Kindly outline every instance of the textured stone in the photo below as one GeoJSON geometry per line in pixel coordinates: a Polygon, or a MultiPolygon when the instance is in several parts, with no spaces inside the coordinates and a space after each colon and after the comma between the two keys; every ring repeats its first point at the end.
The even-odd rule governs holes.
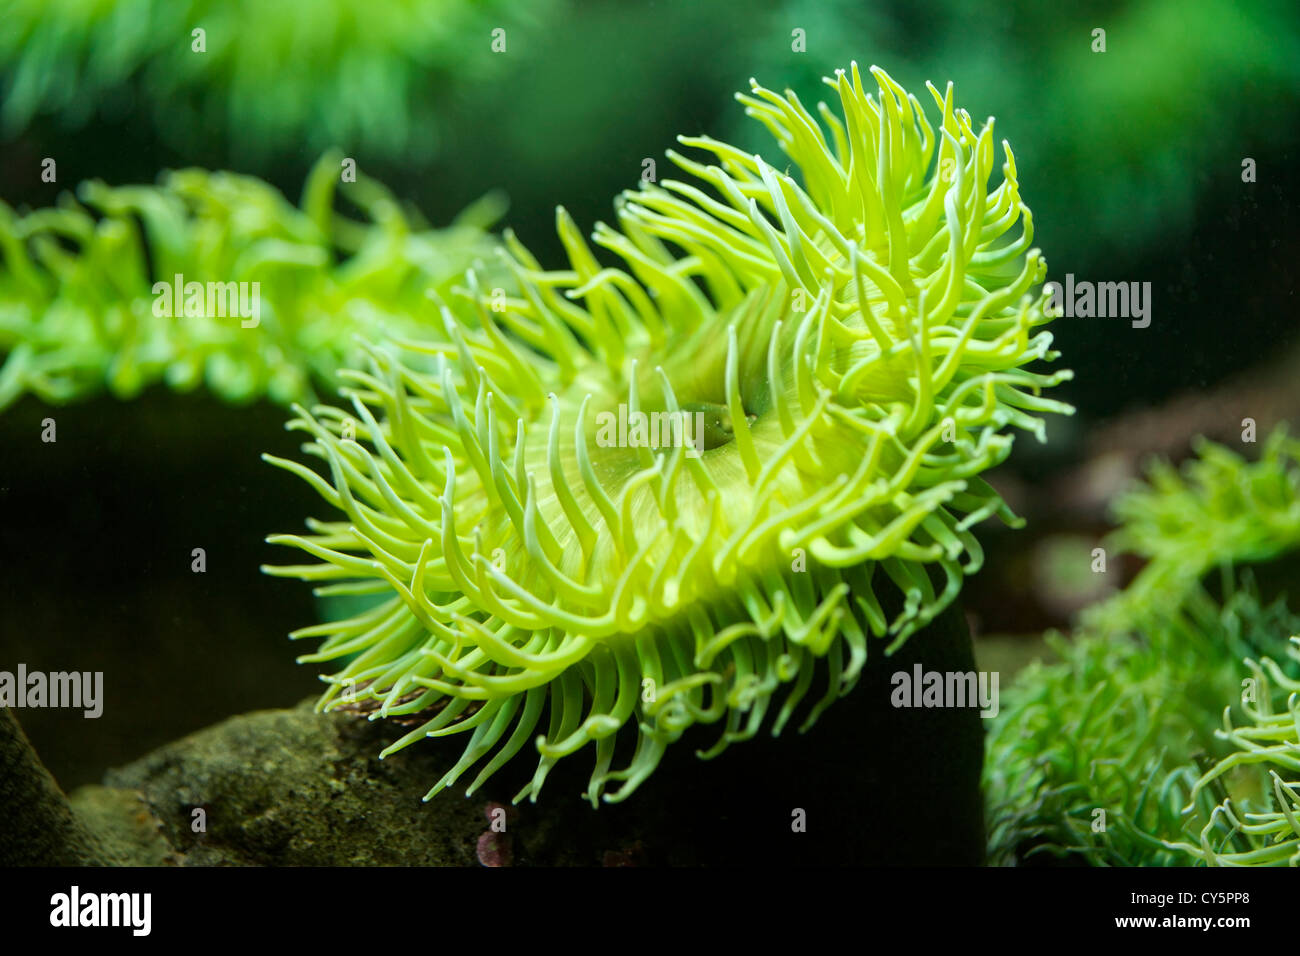
{"type": "MultiPolygon", "coordinates": [[[[887,660],[877,644],[857,689],[828,709],[808,734],[760,735],[702,763],[692,751],[710,746],[721,728],[707,726],[670,748],[660,768],[626,803],[593,809],[583,797],[591,756],[582,752],[562,761],[549,776],[539,804],[524,804],[507,817],[507,833],[492,837],[490,858],[518,865],[978,864],[984,852],[979,778],[983,724],[973,709],[895,709],[890,705],[891,675],[920,663],[927,670],[974,670],[970,642],[961,613],[953,608],[887,660]],[[807,832],[791,832],[795,809],[806,812],[807,832]]],[[[144,865],[480,865],[481,837],[489,831],[489,804],[507,804],[532,774],[535,764],[522,753],[470,800],[460,791],[445,791],[425,805],[420,798],[460,754],[463,739],[428,740],[379,761],[377,753],[407,728],[339,713],[320,715],[306,702],[294,709],[239,715],[170,744],[106,775],[105,786],[81,788],[71,798],[78,815],[117,860],[144,865]],[[194,810],[206,812],[206,832],[194,832],[194,810]]]]}

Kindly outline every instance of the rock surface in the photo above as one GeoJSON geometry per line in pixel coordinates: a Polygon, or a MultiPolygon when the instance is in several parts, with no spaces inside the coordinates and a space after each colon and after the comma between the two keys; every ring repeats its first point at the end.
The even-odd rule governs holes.
{"type": "Polygon", "coordinates": [[[102,786],[83,787],[70,798],[79,818],[105,845],[112,860],[143,865],[703,865],[979,863],[984,852],[979,778],[983,725],[974,709],[895,709],[890,703],[891,675],[921,663],[926,670],[974,670],[970,641],[960,614],[953,611],[887,660],[877,646],[856,690],[829,708],[806,735],[761,736],[733,746],[714,760],[701,763],[691,751],[709,747],[720,729],[706,726],[671,748],[657,772],[626,803],[593,809],[582,796],[589,768],[581,751],[552,770],[538,804],[509,805],[535,766],[521,754],[472,798],[447,790],[426,804],[420,798],[459,755],[462,740],[429,740],[379,761],[377,753],[407,729],[343,714],[315,714],[309,701],[294,709],[239,715],[158,749],[132,764],[109,772],[102,786]],[[495,833],[488,824],[496,808],[506,830],[495,833]],[[792,824],[801,810],[807,821],[803,833],[792,824]]]}

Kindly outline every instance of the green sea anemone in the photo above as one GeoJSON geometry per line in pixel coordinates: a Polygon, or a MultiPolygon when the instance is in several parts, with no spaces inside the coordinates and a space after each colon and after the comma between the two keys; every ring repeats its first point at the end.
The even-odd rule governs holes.
{"type": "Polygon", "coordinates": [[[220,144],[246,162],[258,162],[277,151],[365,148],[375,155],[426,155],[438,146],[439,112],[450,99],[447,91],[488,77],[504,58],[489,53],[493,29],[526,30],[547,7],[533,3],[524,8],[497,0],[27,0],[0,0],[0,129],[11,137],[38,115],[53,113],[67,126],[79,126],[98,114],[108,118],[132,111],[132,102],[145,102],[160,134],[187,151],[202,143],[220,144]]]}
{"type": "Polygon", "coordinates": [[[111,187],[91,181],[79,188],[80,203],[65,195],[59,206],[20,216],[0,202],[0,355],[0,410],[28,392],[57,404],[106,388],[123,399],[160,380],[183,391],[204,383],[223,399],[242,403],[264,395],[281,404],[315,400],[316,388],[332,389],[338,368],[361,361],[357,336],[374,340],[414,329],[429,291],[448,293],[465,268],[494,248],[482,227],[497,214],[491,199],[469,210],[449,230],[431,231],[403,211],[381,186],[365,178],[340,185],[340,157],[325,155],[309,176],[300,210],[259,179],[192,169],[167,174],[160,186],[111,187]],[[350,221],[333,210],[338,190],[359,206],[371,222],[350,221]],[[257,315],[230,307],[237,296],[257,303],[257,315]],[[207,292],[192,300],[184,291],[195,283],[207,292]]]}
{"type": "Polygon", "coordinates": [[[1038,413],[1070,410],[1039,393],[1069,376],[1026,370],[1033,360],[1054,358],[1040,284],[1045,274],[1007,144],[1001,184],[988,190],[995,159],[992,120],[977,130],[946,94],[930,87],[941,121],[932,128],[920,103],[875,67],[878,97],[865,92],[856,66],[826,82],[839,94],[842,118],[822,103],[820,124],[796,98],[759,87],[738,98],[775,138],[802,180],[710,137],[681,138],[715,163],[669,154],[696,182],[645,183],[618,203],[619,230],[599,223],[591,239],[622,262],[603,264],[562,209],[556,218],[570,267],[546,270],[509,234],[506,257],[521,293],[493,298],[474,275],[440,311],[444,337],[369,348],[369,369],[342,373],[353,414],[331,407],[300,411],[289,427],[311,435],[303,450],[325,462],[329,479],[294,461],[269,459],[307,479],[343,518],[308,522],[312,534],[268,539],[300,548],[321,562],[266,571],[326,583],[321,593],[373,596],[378,603],[350,618],[303,628],[292,636],[326,638],[304,662],[343,661],[320,704],[420,720],[386,755],[428,736],[471,735],[460,760],[430,789],[427,800],[484,760],[470,793],[531,740],[549,706],[536,774],[515,800],[536,796],[555,761],[595,743],[588,799],[623,800],[654,770],[666,748],[696,722],[724,725],[706,758],[758,732],[771,711],[778,734],[823,673],[803,727],[854,686],[875,637],[894,649],[946,607],[982,560],[971,526],[992,515],[1016,520],[980,474],[1010,454],[1009,425],[1044,435],[1038,413]],[[636,746],[615,769],[616,742],[630,723],[636,746]],[[659,443],[643,429],[660,423],[659,443]]]}
{"type": "Polygon", "coordinates": [[[1144,619],[1140,630],[1133,634],[1085,630],[1069,639],[1050,640],[1059,662],[1030,665],[1002,695],[1002,708],[989,733],[984,779],[990,863],[1015,864],[1040,855],[1079,858],[1098,866],[1187,865],[1195,862],[1186,846],[1200,848],[1211,832],[1226,834],[1225,819],[1214,810],[1221,793],[1195,783],[1226,751],[1215,735],[1226,708],[1239,706],[1242,679],[1250,675],[1241,660],[1283,651],[1300,618],[1280,602],[1262,604],[1250,579],[1233,583],[1231,597],[1221,605],[1199,588],[1178,613],[1157,611],[1144,619]]]}
{"type": "Polygon", "coordinates": [[[1230,708],[1224,708],[1224,726],[1215,735],[1232,746],[1232,752],[1204,774],[1191,789],[1192,802],[1205,792],[1223,795],[1194,842],[1172,843],[1171,847],[1209,865],[1300,865],[1300,681],[1294,678],[1300,671],[1300,637],[1292,637],[1287,653],[1290,676],[1272,658],[1244,662],[1251,673],[1254,693],[1242,706],[1247,723],[1234,727],[1230,708]]]}
{"type": "Polygon", "coordinates": [[[1106,542],[1112,549],[1135,554],[1147,562],[1128,589],[1087,611],[1088,623],[1097,630],[1125,630],[1154,609],[1176,610],[1206,574],[1219,565],[1264,562],[1300,547],[1300,445],[1282,425],[1264,440],[1257,461],[1250,462],[1226,447],[1202,438],[1193,443],[1195,454],[1180,471],[1162,460],[1152,462],[1145,481],[1119,495],[1112,509],[1121,526],[1106,542]]]}
{"type": "Polygon", "coordinates": [[[1007,864],[1040,854],[1077,858],[1099,865],[1188,865],[1198,863],[1276,863],[1289,861],[1297,851],[1288,802],[1296,785],[1268,772],[1300,768],[1300,753],[1294,749],[1293,700],[1279,701],[1269,687],[1294,691],[1300,663],[1287,641],[1300,627],[1294,598],[1265,601],[1255,580],[1300,546],[1300,479],[1296,445],[1280,427],[1266,441],[1254,463],[1208,440],[1197,442],[1198,455],[1178,471],[1163,462],[1152,465],[1147,480],[1122,495],[1114,506],[1123,523],[1111,541],[1149,560],[1127,589],[1085,612],[1080,630],[1068,640],[1051,639],[1058,663],[1030,665],[1003,694],[1003,707],[990,729],[984,775],[990,862],[1007,864]],[[1243,681],[1255,675],[1255,703],[1242,700],[1243,681]]]}

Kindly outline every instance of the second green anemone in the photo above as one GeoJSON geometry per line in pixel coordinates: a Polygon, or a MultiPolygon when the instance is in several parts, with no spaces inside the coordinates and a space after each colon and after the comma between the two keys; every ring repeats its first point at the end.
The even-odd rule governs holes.
{"type": "Polygon", "coordinates": [[[594,743],[588,799],[623,800],[654,771],[667,747],[695,723],[723,724],[708,757],[768,725],[778,734],[800,707],[804,728],[856,682],[875,638],[894,650],[950,604],[982,557],[971,527],[990,515],[1016,520],[980,474],[1010,454],[1012,426],[1044,435],[1037,413],[1070,411],[1039,393],[1069,376],[1024,368],[1053,357],[1041,285],[1045,272],[1006,143],[1002,182],[989,189],[996,158],[991,120],[978,129],[947,93],[929,87],[940,117],[932,128],[919,101],[874,67],[879,92],[869,95],[855,66],[830,80],[843,114],[820,105],[820,124],[797,99],[754,86],[740,101],[769,129],[801,178],[709,137],[681,139],[706,159],[669,154],[695,181],[643,185],[618,203],[618,229],[599,223],[591,239],[620,263],[604,265],[563,210],[557,219],[570,267],[548,271],[509,235],[505,259],[521,291],[510,298],[484,288],[471,272],[459,294],[439,307],[440,336],[370,348],[370,369],[343,373],[352,412],[324,406],[293,420],[328,477],[290,460],[273,459],[310,482],[342,518],[309,522],[310,534],[273,536],[320,561],[266,571],[322,583],[321,593],[380,596],[367,611],[295,632],[325,641],[305,662],[342,662],[320,704],[424,719],[385,755],[427,736],[470,735],[462,756],[430,790],[429,798],[479,765],[468,793],[532,741],[540,764],[519,798],[536,796],[554,762],[594,743]],[[610,423],[686,413],[707,420],[697,439],[656,443],[610,423]],[[624,761],[615,766],[616,742],[625,731],[636,738],[624,761]]]}
{"type": "Polygon", "coordinates": [[[81,184],[78,201],[65,193],[57,206],[20,215],[0,203],[0,411],[28,393],[58,405],[104,390],[126,400],[159,381],[181,391],[204,385],[227,402],[245,403],[264,397],[285,405],[331,393],[337,369],[363,361],[356,339],[379,340],[397,329],[410,333],[429,292],[447,292],[470,264],[489,254],[494,244],[484,229],[496,214],[491,195],[468,209],[449,228],[432,231],[403,211],[383,186],[364,176],[341,188],[339,155],[327,154],[318,161],[306,184],[300,209],[267,184],[253,177],[194,169],[167,173],[161,185],[110,187],[98,181],[81,184]],[[178,293],[171,308],[160,309],[160,293],[183,281],[190,286],[253,289],[260,306],[256,321],[242,322],[226,300],[193,301],[178,293]],[[357,222],[334,210],[342,190],[366,216],[357,222]]]}

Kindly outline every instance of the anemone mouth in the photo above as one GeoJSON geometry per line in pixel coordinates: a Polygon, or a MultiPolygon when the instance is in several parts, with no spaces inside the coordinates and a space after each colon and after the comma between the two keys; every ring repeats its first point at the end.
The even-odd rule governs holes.
{"type": "Polygon", "coordinates": [[[878,69],[879,99],[866,95],[856,68],[833,79],[845,118],[821,109],[827,133],[796,99],[759,88],[743,99],[800,169],[803,186],[761,160],[705,137],[682,141],[714,156],[714,166],[669,153],[698,183],[645,184],[618,204],[619,230],[599,223],[591,238],[624,265],[603,267],[563,209],[557,223],[572,268],[547,271],[509,234],[505,258],[519,293],[506,301],[486,295],[472,272],[461,297],[440,309],[444,337],[370,351],[370,370],[348,373],[353,414],[324,407],[289,423],[313,436],[306,449],[327,463],[330,481],[294,462],[275,461],[308,479],[347,520],[311,523],[313,536],[277,536],[323,561],[271,572],[343,583],[332,588],[390,595],[388,601],[354,618],[303,629],[294,636],[327,638],[309,661],[347,660],[321,703],[329,706],[347,683],[362,684],[382,716],[442,709],[390,750],[427,735],[473,732],[463,757],[430,792],[447,787],[479,759],[488,761],[470,791],[525,744],[549,703],[550,729],[536,741],[542,762],[526,793],[535,797],[552,762],[592,743],[597,751],[589,798],[628,796],[689,725],[726,721],[714,752],[759,730],[779,689],[786,692],[771,726],[779,733],[823,666],[829,679],[805,726],[858,679],[872,636],[897,647],[949,605],[982,556],[970,526],[992,514],[1015,520],[980,474],[1010,453],[1009,426],[1043,433],[1036,412],[1069,410],[1039,393],[1067,377],[1023,368],[1053,354],[1043,297],[1029,294],[1044,274],[1007,146],[1003,183],[990,193],[992,121],[979,131],[931,86],[943,118],[936,134],[918,103],[878,69]],[[612,769],[615,736],[634,723],[637,749],[626,768],[612,769]],[[674,441],[655,443],[632,427],[658,419],[674,441]],[[880,589],[900,592],[899,610],[885,614],[880,589]],[[1003,238],[1023,220],[1019,239],[1003,238]]]}

